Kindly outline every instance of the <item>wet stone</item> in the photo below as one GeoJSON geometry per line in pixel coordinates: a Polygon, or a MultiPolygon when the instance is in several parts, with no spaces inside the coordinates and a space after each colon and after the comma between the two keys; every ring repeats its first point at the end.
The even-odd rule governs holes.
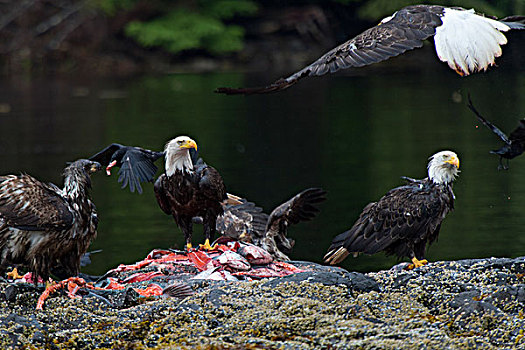
{"type": "Polygon", "coordinates": [[[9,302],[14,302],[16,298],[16,287],[12,285],[9,285],[1,294],[1,298],[6,301],[9,302]]]}
{"type": "MultiPolygon", "coordinates": [[[[43,289],[29,285],[0,283],[0,294],[12,293],[16,297],[0,298],[0,349],[15,348],[28,344],[36,348],[70,349],[95,348],[257,349],[354,349],[502,349],[525,348],[525,317],[525,277],[521,275],[525,259],[489,258],[457,261],[438,261],[410,271],[392,269],[364,274],[307,262],[293,262],[295,266],[306,271],[279,278],[263,278],[256,280],[229,281],[191,280],[189,275],[182,275],[181,280],[190,285],[195,293],[183,299],[160,297],[142,297],[132,288],[116,291],[91,291],[98,296],[82,291],[83,299],[70,299],[63,291],[54,293],[46,302],[43,311],[35,311],[36,300],[43,289]]],[[[179,279],[175,275],[154,281],[163,287],[179,279]]],[[[152,281],[144,281],[133,285],[145,289],[152,281]]]]}
{"type": "Polygon", "coordinates": [[[460,293],[455,296],[449,303],[450,307],[455,308],[459,308],[473,301],[477,298],[479,298],[481,293],[478,291],[472,290],[474,291],[469,291],[460,293]]]}
{"type": "Polygon", "coordinates": [[[305,281],[311,283],[320,283],[327,286],[334,285],[344,285],[353,290],[361,292],[379,291],[379,285],[373,278],[365,276],[366,275],[356,272],[328,271],[326,272],[303,272],[271,280],[265,283],[265,286],[271,287],[284,282],[300,282],[305,281]]]}
{"type": "Polygon", "coordinates": [[[182,312],[184,311],[189,312],[193,312],[201,310],[201,306],[198,305],[194,303],[189,303],[183,302],[176,307],[175,311],[178,312],[182,312]]]}
{"type": "Polygon", "coordinates": [[[221,307],[224,304],[220,297],[222,297],[228,294],[228,293],[220,289],[212,289],[209,293],[207,297],[207,300],[213,305],[217,307],[221,307]]]}
{"type": "Polygon", "coordinates": [[[394,280],[393,288],[398,288],[406,286],[406,285],[411,279],[416,278],[416,276],[411,274],[407,274],[402,274],[396,277],[395,282],[394,280]]]}
{"type": "Polygon", "coordinates": [[[127,288],[124,293],[122,293],[118,294],[118,296],[115,301],[115,305],[119,308],[129,308],[129,307],[137,305],[139,302],[139,294],[131,288],[127,288]]]}
{"type": "Polygon", "coordinates": [[[31,339],[31,342],[34,344],[41,344],[45,343],[46,339],[45,335],[41,332],[40,331],[36,331],[33,335],[31,339]]]}

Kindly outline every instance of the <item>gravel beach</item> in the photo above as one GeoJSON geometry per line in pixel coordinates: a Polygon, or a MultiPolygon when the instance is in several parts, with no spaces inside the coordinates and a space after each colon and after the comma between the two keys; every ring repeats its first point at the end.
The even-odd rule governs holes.
{"type": "Polygon", "coordinates": [[[434,262],[410,271],[403,270],[406,264],[397,265],[389,270],[363,274],[306,262],[292,262],[296,266],[309,271],[278,278],[265,278],[255,281],[235,281],[186,280],[196,293],[183,299],[159,297],[137,297],[131,288],[102,296],[90,293],[74,300],[61,291],[53,294],[46,302],[43,311],[34,310],[42,289],[25,283],[13,284],[0,282],[0,348],[92,349],[170,348],[175,349],[417,349],[498,349],[525,348],[525,257],[434,262]]]}

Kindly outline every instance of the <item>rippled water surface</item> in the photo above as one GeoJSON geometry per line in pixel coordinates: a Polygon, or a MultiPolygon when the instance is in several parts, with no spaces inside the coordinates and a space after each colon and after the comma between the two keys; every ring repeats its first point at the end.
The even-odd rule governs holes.
{"type": "MultiPolygon", "coordinates": [[[[487,73],[461,78],[431,56],[429,62],[409,64],[388,63],[372,68],[306,80],[279,94],[243,97],[217,95],[212,92],[218,86],[260,85],[280,74],[176,74],[119,79],[4,79],[0,85],[0,174],[27,172],[43,180],[61,184],[61,172],[67,161],[90,156],[110,143],[116,142],[160,150],[167,140],[181,134],[191,135],[200,146],[202,157],[221,172],[229,192],[244,196],[269,211],[304,188],[318,186],[328,190],[328,197],[317,220],[291,227],[289,234],[297,241],[292,257],[320,262],[333,237],[351,226],[367,203],[377,199],[389,189],[402,183],[400,176],[425,177],[428,156],[441,149],[453,149],[461,158],[461,174],[455,185],[456,209],[444,222],[438,242],[428,252],[429,260],[500,256],[516,256],[525,254],[525,155],[510,162],[510,171],[497,171],[498,159],[487,152],[500,146],[500,141],[478,122],[465,104],[469,91],[479,111],[506,131],[511,131],[525,115],[525,75],[523,55],[516,54],[517,46],[512,57],[487,73]]],[[[171,219],[158,208],[151,185],[147,183],[142,196],[120,190],[115,174],[110,178],[101,173],[94,176],[92,195],[100,215],[99,234],[91,249],[103,249],[84,271],[101,274],[109,268],[141,259],[153,248],[183,247],[183,236],[171,219]]],[[[379,254],[347,259],[342,266],[352,270],[367,271],[390,267],[397,259],[379,254]]],[[[195,244],[203,238],[199,227],[194,238],[195,244]]]]}

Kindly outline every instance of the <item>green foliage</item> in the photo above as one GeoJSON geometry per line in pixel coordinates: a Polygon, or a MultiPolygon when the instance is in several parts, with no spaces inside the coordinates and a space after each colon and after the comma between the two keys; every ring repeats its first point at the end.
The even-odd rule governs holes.
{"type": "Polygon", "coordinates": [[[108,15],[113,15],[119,10],[132,8],[138,0],[91,0],[90,3],[93,7],[101,9],[108,15]]]}
{"type": "Polygon", "coordinates": [[[252,1],[240,0],[201,0],[200,3],[204,13],[212,17],[223,19],[230,19],[236,16],[249,16],[254,14],[257,12],[258,8],[256,3],[252,1]]]}
{"type": "Polygon", "coordinates": [[[227,26],[218,19],[196,13],[190,12],[184,9],[172,11],[167,15],[148,22],[141,22],[135,21],[128,24],[126,28],[126,34],[134,38],[141,44],[147,47],[161,47],[172,53],[177,53],[185,50],[194,49],[205,49],[214,54],[220,54],[240,50],[242,47],[242,41],[244,32],[241,27],[231,25],[227,26]]]}
{"type": "Polygon", "coordinates": [[[183,7],[177,7],[170,10],[165,15],[146,22],[135,21],[128,24],[125,29],[125,33],[146,47],[160,47],[172,53],[178,53],[185,50],[196,49],[203,49],[215,55],[225,54],[241,50],[243,46],[244,29],[240,26],[224,24],[223,20],[230,19],[237,15],[245,16],[254,14],[257,10],[256,4],[249,0],[201,0],[191,10],[183,7]]]}

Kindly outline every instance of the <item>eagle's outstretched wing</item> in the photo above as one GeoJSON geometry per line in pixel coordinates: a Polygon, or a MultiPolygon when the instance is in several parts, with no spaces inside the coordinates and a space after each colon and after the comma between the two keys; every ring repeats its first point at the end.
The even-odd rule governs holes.
{"type": "Polygon", "coordinates": [[[158,159],[164,156],[164,152],[159,152],[146,149],[140,147],[126,146],[114,143],[89,158],[91,160],[97,161],[106,167],[108,174],[110,169],[115,166],[120,168],[118,174],[118,182],[122,184],[121,188],[128,186],[131,192],[137,191],[140,195],[142,192],[141,182],[152,182],[158,169],[154,162],[158,159]]]}
{"type": "Polygon", "coordinates": [[[256,94],[274,92],[283,90],[293,85],[299,80],[308,76],[318,76],[352,67],[361,67],[382,61],[401,54],[409,50],[423,46],[423,41],[435,34],[435,28],[442,24],[440,17],[444,7],[438,6],[419,6],[415,5],[404,8],[395,13],[392,17],[373,27],[366,30],[362,33],[333,49],[308,66],[286,78],[282,78],[267,86],[251,88],[227,88],[223,87],[216,89],[216,93],[233,94],[256,94]]]}

